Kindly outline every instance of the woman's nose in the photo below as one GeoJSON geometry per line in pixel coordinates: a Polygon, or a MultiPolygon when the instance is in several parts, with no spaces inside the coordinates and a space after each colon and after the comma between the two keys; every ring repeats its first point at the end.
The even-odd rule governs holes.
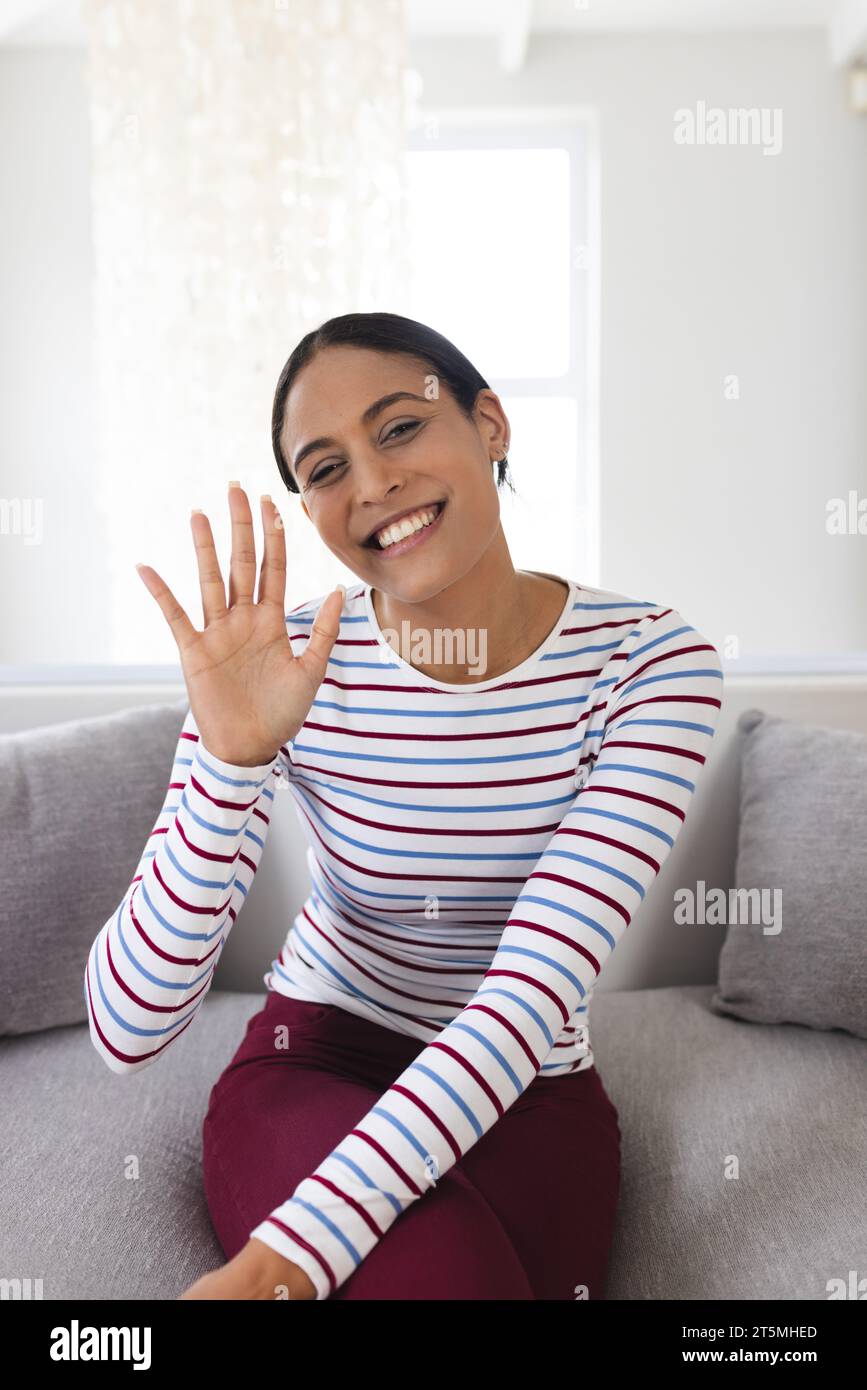
{"type": "Polygon", "coordinates": [[[385,458],[370,450],[364,450],[353,459],[353,479],[355,483],[355,494],[357,502],[379,503],[386,499],[405,482],[406,471],[399,466],[396,460],[385,458]]]}

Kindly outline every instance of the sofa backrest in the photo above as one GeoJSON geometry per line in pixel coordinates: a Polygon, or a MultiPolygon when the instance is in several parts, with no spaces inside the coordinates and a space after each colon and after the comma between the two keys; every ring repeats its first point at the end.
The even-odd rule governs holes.
{"type": "MultiPolygon", "coordinates": [[[[725,927],[676,925],[673,912],[675,891],[705,883],[707,890],[733,886],[737,844],[740,756],[736,723],[743,710],[756,707],[778,717],[867,733],[867,678],[863,675],[737,675],[726,670],[723,707],[707,766],[703,769],[687,820],[660,874],[605,969],[597,989],[631,989],[713,983],[725,927]]],[[[258,992],[265,988],[263,979],[308,891],[306,844],[291,793],[277,796],[266,850],[248,899],[224,949],[214,982],[217,988],[258,992]]],[[[184,684],[16,684],[0,683],[0,732],[11,732],[70,719],[90,717],[140,705],[184,699],[184,684]]],[[[131,875],[142,846],[131,846],[131,875]]],[[[94,936],[102,924],[94,922],[94,936]]]]}

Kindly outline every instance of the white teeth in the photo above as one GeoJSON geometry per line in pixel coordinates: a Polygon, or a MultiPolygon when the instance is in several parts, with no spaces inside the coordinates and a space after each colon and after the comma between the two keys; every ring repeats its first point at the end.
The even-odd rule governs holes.
{"type": "Polygon", "coordinates": [[[432,508],[413,513],[375,534],[380,548],[386,548],[391,545],[430,524],[436,517],[438,513],[437,508],[432,508]]]}

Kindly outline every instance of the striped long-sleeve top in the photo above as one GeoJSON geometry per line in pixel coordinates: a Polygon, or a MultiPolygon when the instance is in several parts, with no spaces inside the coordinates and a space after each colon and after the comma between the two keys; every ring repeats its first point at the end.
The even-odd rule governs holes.
{"type": "MultiPolygon", "coordinates": [[[[677,610],[570,581],[559,620],[536,652],[507,674],[463,685],[433,681],[402,658],[379,627],[368,584],[350,586],[325,675],[302,728],[269,764],[247,769],[211,755],[187,711],[166,799],[125,897],[92,945],[84,978],[92,1041],[112,1071],[132,1072],[152,1064],[193,1022],[261,858],[277,789],[289,791],[307,837],[311,889],[264,981],[269,990],[332,1004],[427,1043],[359,1123],[251,1234],[306,1270],[322,1300],[342,1284],[411,1203],[422,1197],[503,1114],[538,1074],[561,1076],[594,1065],[587,1016],[594,983],[670,852],[687,812],[716,727],[723,683],[719,653],[677,610]]],[[[324,594],[287,613],[288,634],[296,655],[302,653],[324,594]]]]}

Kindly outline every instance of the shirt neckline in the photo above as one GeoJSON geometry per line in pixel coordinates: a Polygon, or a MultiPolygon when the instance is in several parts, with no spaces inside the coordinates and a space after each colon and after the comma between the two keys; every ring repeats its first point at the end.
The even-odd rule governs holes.
{"type": "Polygon", "coordinates": [[[564,576],[538,571],[519,571],[557,580],[568,585],[568,592],[560,615],[551,631],[539,646],[520,664],[508,671],[484,680],[467,683],[447,683],[433,679],[403,659],[385,638],[380,628],[372,602],[371,591],[373,586],[365,582],[362,586],[362,596],[367,619],[379,647],[388,658],[388,664],[430,687],[444,692],[468,695],[480,690],[484,691],[500,685],[513,683],[515,679],[527,674],[556,644],[570,617],[577,598],[578,584],[564,576]]]}

